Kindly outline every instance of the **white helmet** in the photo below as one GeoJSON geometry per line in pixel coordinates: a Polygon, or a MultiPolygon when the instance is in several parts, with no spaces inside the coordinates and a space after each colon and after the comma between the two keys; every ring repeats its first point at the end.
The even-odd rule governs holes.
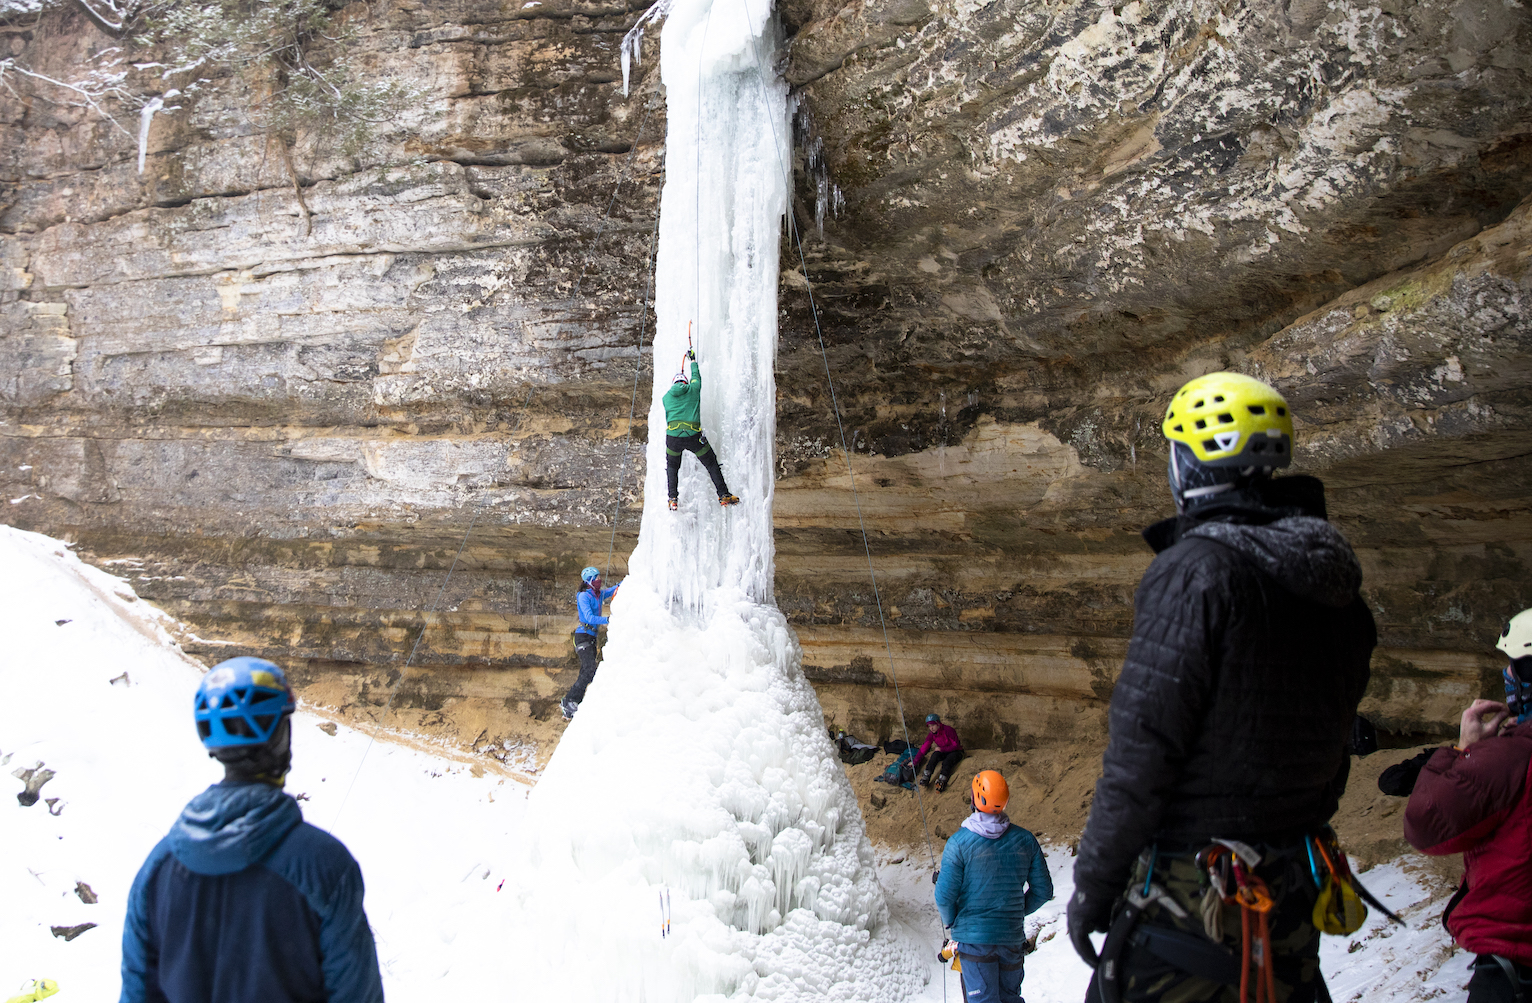
{"type": "Polygon", "coordinates": [[[1496,647],[1513,660],[1532,655],[1532,607],[1520,612],[1510,619],[1498,641],[1496,647]]]}

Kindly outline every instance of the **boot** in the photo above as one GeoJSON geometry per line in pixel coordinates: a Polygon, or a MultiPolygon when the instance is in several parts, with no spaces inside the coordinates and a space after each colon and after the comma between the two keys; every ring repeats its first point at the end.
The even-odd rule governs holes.
{"type": "Polygon", "coordinates": [[[566,722],[571,720],[578,708],[578,705],[566,697],[560,702],[560,707],[563,718],[566,722]]]}
{"type": "Polygon", "coordinates": [[[741,499],[732,494],[719,495],[719,502],[721,506],[726,506],[737,505],[741,499]]]}
{"type": "Polygon", "coordinates": [[[670,511],[674,511],[678,510],[678,499],[673,497],[668,499],[668,508],[670,511]]]}
{"type": "Polygon", "coordinates": [[[944,774],[942,774],[937,776],[935,783],[935,790],[938,792],[944,792],[948,783],[948,777],[944,774]]]}
{"type": "Polygon", "coordinates": [[[921,773],[919,780],[919,784],[924,787],[929,787],[931,782],[932,774],[930,770],[926,770],[921,773]]]}

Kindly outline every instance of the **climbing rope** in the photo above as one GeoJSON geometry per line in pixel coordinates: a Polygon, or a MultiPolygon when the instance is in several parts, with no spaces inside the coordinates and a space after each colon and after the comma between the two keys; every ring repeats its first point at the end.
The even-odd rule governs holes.
{"type": "Polygon", "coordinates": [[[695,320],[699,326],[698,341],[702,339],[701,320],[701,268],[702,246],[700,234],[701,223],[700,204],[701,174],[701,140],[703,60],[706,52],[706,41],[710,26],[713,8],[710,4],[699,48],[698,83],[696,90],[696,116],[694,146],[696,153],[696,168],[694,178],[694,253],[696,269],[695,286],[695,320]]]}
{"type": "MultiPolygon", "coordinates": [[[[810,309],[824,365],[834,415],[847,467],[870,579],[896,697],[896,704],[906,744],[911,749],[915,748],[910,739],[887,626],[878,586],[851,456],[838,403],[823,333],[813,292],[800,232],[791,208],[792,190],[791,165],[787,169],[788,221],[799,255],[810,309]]],[[[761,53],[756,49],[755,67],[763,105],[772,121],[772,133],[779,161],[783,161],[784,146],[775,117],[769,115],[770,107],[761,53]]],[[[937,867],[920,785],[916,782],[915,791],[924,837],[933,873],[937,867]]],[[[749,8],[749,0],[745,0],[747,17],[754,20],[749,8]]]]}
{"type": "MultiPolygon", "coordinates": [[[[444,578],[437,595],[421,626],[398,678],[390,689],[382,714],[386,715],[391,708],[428,627],[430,618],[437,611],[446,589],[466,547],[480,512],[476,506],[457,552],[444,578]]],[[[646,101],[636,135],[592,243],[597,243],[607,227],[616,198],[625,180],[624,175],[630,175],[632,167],[652,105],[646,101]]],[[[376,729],[369,736],[367,745],[331,822],[333,830],[345,808],[376,738],[376,729]]],[[[576,301],[585,276],[589,270],[589,256],[577,279],[570,299],[576,301]]],[[[636,407],[638,372],[642,367],[642,320],[639,341],[639,358],[636,366],[633,408],[636,407]]],[[[532,398],[529,394],[523,421],[529,412],[532,398]]],[[[647,285],[643,318],[646,318],[648,309],[647,285]]],[[[630,408],[629,434],[630,438],[633,413],[630,408]]],[[[609,545],[608,564],[610,564],[611,550],[609,545]]],[[[653,251],[653,237],[651,237],[651,256],[653,251]]],[[[615,539],[615,523],[614,519],[613,542],[615,539]]],[[[654,228],[657,234],[658,217],[654,228]]],[[[626,463],[626,448],[625,444],[624,467],[626,463]]],[[[619,503],[621,487],[619,483],[619,503]]]]}
{"type": "MultiPolygon", "coordinates": [[[[631,402],[618,484],[614,500],[614,508],[608,554],[604,567],[604,574],[610,573],[622,500],[622,494],[630,451],[633,425],[636,415],[636,402],[642,366],[642,354],[643,338],[649,309],[654,277],[654,257],[656,253],[660,210],[657,205],[655,221],[651,236],[646,275],[646,282],[640,329],[637,340],[635,370],[631,402]]],[[[664,177],[662,173],[661,186],[663,191],[664,177]]]]}
{"type": "MultiPolygon", "coordinates": [[[[593,247],[598,243],[605,230],[617,197],[624,182],[623,174],[631,174],[631,170],[652,105],[646,102],[634,140],[623,168],[615,185],[603,218],[592,241],[593,247]]],[[[586,256],[585,263],[580,272],[570,297],[572,302],[578,302],[578,296],[585,277],[589,272],[593,254],[586,256]]]]}
{"type": "MultiPolygon", "coordinates": [[[[466,546],[479,512],[477,506],[473,512],[467,529],[430,610],[422,622],[421,627],[399,676],[391,688],[381,716],[386,716],[391,707],[416,653],[432,616],[439,607],[447,586],[466,546]]],[[[334,828],[346,805],[376,738],[376,729],[369,734],[368,743],[347,788],[344,796],[331,821],[330,828],[334,828]]]]}

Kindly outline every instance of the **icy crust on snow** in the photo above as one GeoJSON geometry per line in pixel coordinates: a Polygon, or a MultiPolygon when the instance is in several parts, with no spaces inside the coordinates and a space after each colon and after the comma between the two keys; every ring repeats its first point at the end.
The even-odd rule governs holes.
{"type": "Polygon", "coordinates": [[[564,998],[621,1001],[716,1000],[901,1000],[924,985],[926,967],[890,924],[858,806],[825,732],[816,696],[801,674],[799,647],[780,612],[735,592],[730,602],[718,596],[708,619],[675,616],[652,590],[624,588],[621,617],[614,617],[602,670],[529,801],[530,879],[519,895],[525,917],[541,917],[539,932],[571,961],[550,966],[564,998]],[[671,933],[663,937],[661,896],[669,891],[671,933]],[[603,958],[601,965],[578,965],[581,956],[603,958]]]}

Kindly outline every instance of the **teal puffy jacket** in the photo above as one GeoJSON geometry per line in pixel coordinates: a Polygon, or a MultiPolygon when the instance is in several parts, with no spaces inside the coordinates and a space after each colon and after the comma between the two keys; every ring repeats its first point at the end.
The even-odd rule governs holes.
{"type": "Polygon", "coordinates": [[[1054,896],[1045,856],[1032,832],[1012,823],[999,838],[990,839],[962,827],[947,841],[934,894],[944,925],[951,927],[952,938],[961,943],[1018,946],[1025,942],[1024,918],[1054,896]]]}

